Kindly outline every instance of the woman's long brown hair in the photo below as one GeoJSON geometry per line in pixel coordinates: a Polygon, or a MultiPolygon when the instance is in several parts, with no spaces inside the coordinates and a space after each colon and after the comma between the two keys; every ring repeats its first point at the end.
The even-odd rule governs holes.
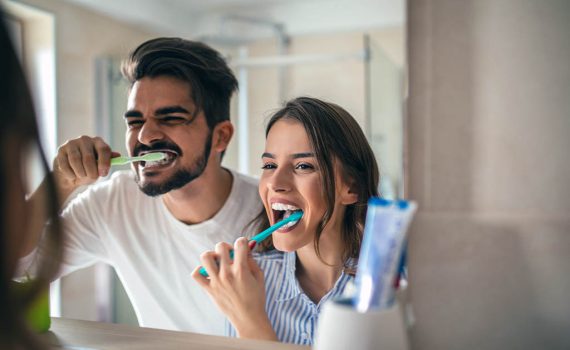
{"type": "MultiPolygon", "coordinates": [[[[335,199],[335,162],[339,163],[343,180],[350,184],[352,189],[358,196],[357,202],[347,206],[344,216],[341,234],[344,245],[343,259],[345,263],[351,258],[358,258],[362,239],[368,199],[373,196],[378,196],[379,171],[374,154],[362,130],[356,121],[346,110],[335,104],[308,97],[299,97],[288,102],[271,117],[266,128],[266,137],[274,124],[281,119],[289,119],[299,121],[303,126],[314,150],[321,174],[324,194],[327,204],[327,208],[315,234],[315,252],[320,259],[319,242],[322,231],[329,221],[334,209],[335,199]]],[[[268,227],[269,223],[265,209],[251,222],[259,231],[268,227]]],[[[270,237],[260,245],[260,251],[273,249],[272,241],[270,237]]]]}
{"type": "Polygon", "coordinates": [[[3,167],[0,172],[0,257],[0,304],[2,308],[0,315],[0,349],[40,349],[46,347],[29,328],[24,318],[24,310],[39,294],[47,289],[52,279],[57,273],[62,256],[63,238],[59,220],[55,186],[44,154],[41,150],[40,141],[32,99],[21,67],[13,48],[4,23],[4,14],[0,8],[0,75],[0,165],[3,167]],[[29,289],[24,292],[15,293],[12,280],[15,273],[15,263],[7,260],[9,256],[15,256],[14,252],[7,251],[11,245],[8,240],[17,237],[21,240],[26,232],[28,218],[17,218],[23,223],[19,233],[9,232],[6,223],[10,205],[8,196],[9,172],[16,171],[22,176],[21,169],[27,160],[21,158],[23,148],[39,147],[41,156],[41,165],[46,175],[47,200],[46,209],[49,218],[42,261],[38,264],[39,269],[29,289]],[[6,166],[8,152],[17,152],[18,163],[6,166]],[[17,142],[21,149],[7,149],[7,139],[17,142]]]}

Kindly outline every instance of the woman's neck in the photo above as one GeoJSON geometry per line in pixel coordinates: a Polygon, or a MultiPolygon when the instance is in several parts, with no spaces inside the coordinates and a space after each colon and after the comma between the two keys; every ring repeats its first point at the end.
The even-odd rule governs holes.
{"type": "Polygon", "coordinates": [[[316,304],[333,288],[341,273],[344,265],[342,258],[342,247],[340,243],[340,234],[332,235],[332,231],[327,233],[323,232],[319,245],[321,258],[316,255],[314,244],[309,244],[297,250],[296,272],[296,276],[302,289],[312,301],[316,304]]]}

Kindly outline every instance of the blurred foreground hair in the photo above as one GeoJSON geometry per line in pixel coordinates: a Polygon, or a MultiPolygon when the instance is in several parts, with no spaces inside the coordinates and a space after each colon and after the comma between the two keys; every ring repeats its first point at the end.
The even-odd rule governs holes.
{"type": "MultiPolygon", "coordinates": [[[[0,315],[0,349],[40,349],[47,348],[28,326],[24,316],[24,311],[39,294],[49,288],[49,284],[56,275],[62,258],[63,237],[58,216],[58,210],[55,186],[44,154],[41,149],[33,104],[25,77],[11,42],[4,21],[4,12],[0,7],[0,103],[0,267],[0,304],[2,308],[0,315]],[[38,269],[30,286],[26,291],[15,293],[12,280],[16,272],[18,253],[13,251],[13,247],[20,247],[25,240],[30,221],[29,214],[22,217],[10,216],[14,204],[9,194],[24,192],[23,185],[26,181],[26,174],[22,173],[28,160],[23,158],[24,150],[35,149],[39,149],[41,157],[41,166],[46,175],[47,200],[45,209],[49,219],[46,231],[42,255],[43,259],[38,265],[38,269]],[[8,225],[7,222],[15,222],[19,225],[8,225]],[[18,232],[12,232],[16,227],[18,232]]],[[[23,210],[31,215],[29,205],[23,204],[23,210]]],[[[21,203],[25,200],[21,198],[21,203]]]]}

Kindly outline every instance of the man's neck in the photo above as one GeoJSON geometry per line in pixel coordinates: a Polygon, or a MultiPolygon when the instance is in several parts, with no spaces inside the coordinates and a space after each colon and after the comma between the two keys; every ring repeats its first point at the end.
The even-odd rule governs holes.
{"type": "Polygon", "coordinates": [[[227,170],[219,166],[212,169],[206,169],[202,175],[179,189],[171,191],[164,195],[162,199],[167,208],[173,215],[178,220],[186,224],[197,224],[212,218],[223,206],[228,198],[232,188],[233,180],[232,174],[227,170]]]}

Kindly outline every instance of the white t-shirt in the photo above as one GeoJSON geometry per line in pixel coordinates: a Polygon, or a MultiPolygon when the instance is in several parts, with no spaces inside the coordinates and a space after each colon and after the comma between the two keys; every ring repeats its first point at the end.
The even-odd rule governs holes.
{"type": "Polygon", "coordinates": [[[199,264],[199,255],[206,250],[212,250],[217,242],[224,241],[233,243],[237,237],[251,234],[243,229],[262,209],[257,190],[257,180],[234,172],[231,192],[225,204],[212,219],[193,225],[187,225],[177,220],[164,205],[161,196],[151,197],[142,193],[135,182],[131,171],[119,171],[108,180],[92,186],[76,198],[67,206],[62,215],[66,234],[66,248],[61,274],[65,275],[75,270],[102,261],[114,267],[126,290],[141,326],[222,335],[224,331],[224,317],[202,288],[191,277],[192,270],[199,264]]]}

